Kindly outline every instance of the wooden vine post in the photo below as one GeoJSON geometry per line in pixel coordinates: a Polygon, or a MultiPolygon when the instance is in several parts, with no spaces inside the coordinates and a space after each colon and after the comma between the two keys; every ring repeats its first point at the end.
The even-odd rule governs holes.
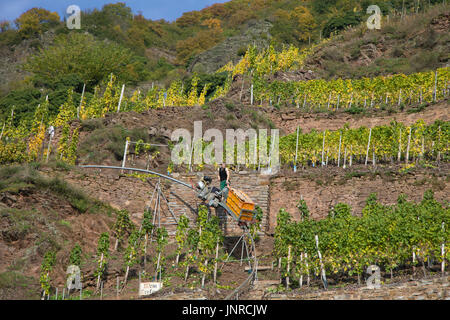
{"type": "Polygon", "coordinates": [[[324,151],[325,144],[325,137],[326,131],[324,131],[323,134],[322,152],[322,157],[321,161],[322,159],[321,163],[322,167],[323,167],[325,163],[324,162],[324,158],[325,150],[324,151]]]}
{"type": "MultiPolygon", "coordinates": [[[[437,160],[438,164],[440,161],[441,153],[440,148],[438,148],[437,160]]],[[[441,128],[440,125],[438,129],[439,140],[439,144],[440,146],[441,138],[441,128]]]]}
{"type": "Polygon", "coordinates": [[[214,273],[213,278],[214,284],[216,284],[217,276],[218,261],[219,249],[219,240],[218,238],[216,245],[215,262],[214,269],[214,273]]]}
{"type": "Polygon", "coordinates": [[[322,257],[319,247],[319,240],[318,235],[315,235],[315,239],[317,251],[319,258],[321,271],[321,275],[323,283],[325,289],[327,289],[328,286],[326,276],[325,269],[323,264],[322,257]]]}
{"type": "MultiPolygon", "coordinates": [[[[98,290],[100,282],[100,279],[102,274],[99,271],[97,279],[96,288],[98,290]]],[[[101,269],[103,265],[103,263],[104,255],[105,254],[101,253],[100,266],[101,269]]]]}
{"type": "Polygon", "coordinates": [[[345,147],[344,155],[343,168],[345,169],[346,168],[346,164],[347,152],[347,147],[345,147]]]}
{"type": "Polygon", "coordinates": [[[305,251],[305,256],[304,254],[305,259],[305,263],[307,271],[307,286],[311,285],[310,284],[310,277],[309,268],[308,259],[307,261],[308,256],[306,252],[305,251]]]}
{"type": "MultiPolygon", "coordinates": [[[[46,163],[48,163],[48,161],[50,153],[51,144],[53,137],[54,134],[51,132],[50,134],[48,146],[47,150],[46,159],[46,163]]],[[[1,136],[0,138],[1,140],[1,136]]]]}
{"type": "Polygon", "coordinates": [[[342,136],[342,132],[340,132],[339,148],[338,155],[338,167],[340,167],[341,152],[342,136]]]}
{"type": "Polygon", "coordinates": [[[424,137],[422,134],[422,139],[421,152],[420,157],[423,161],[425,150],[425,144],[424,137]]]}
{"type": "Polygon", "coordinates": [[[300,130],[299,126],[297,129],[296,146],[295,158],[294,165],[294,172],[298,171],[297,170],[297,164],[298,148],[299,132],[299,128],[300,130]]]}
{"type": "Polygon", "coordinates": [[[239,101],[242,101],[242,98],[244,86],[245,80],[245,76],[243,76],[242,81],[241,91],[240,92],[239,101]]]}
{"type": "Polygon", "coordinates": [[[369,132],[369,136],[367,148],[366,154],[365,165],[367,166],[369,154],[369,151],[371,139],[372,128],[370,128],[369,132]]]}
{"type": "Polygon", "coordinates": [[[82,95],[81,97],[79,106],[77,110],[77,119],[79,119],[80,115],[80,111],[81,109],[84,96],[86,84],[84,83],[82,91],[82,95]]]}
{"type": "Polygon", "coordinates": [[[435,72],[435,81],[434,85],[433,100],[435,103],[437,100],[437,82],[438,78],[437,69],[435,72]]]}
{"type": "Polygon", "coordinates": [[[411,126],[409,132],[408,141],[406,154],[406,158],[405,160],[407,165],[409,162],[409,158],[410,144],[411,138],[412,128],[411,126]]]}
{"type": "Polygon", "coordinates": [[[353,157],[352,144],[350,147],[350,155],[349,164],[350,168],[352,165],[353,157]]]}
{"type": "Polygon", "coordinates": [[[278,260],[278,270],[280,281],[280,285],[282,282],[281,267],[281,256],[278,260]]]}
{"type": "MultiPolygon", "coordinates": [[[[441,255],[442,259],[441,266],[441,273],[443,277],[445,274],[445,242],[442,242],[441,247],[441,255]]],[[[444,235],[445,229],[445,224],[446,223],[442,222],[442,231],[444,235]]]]}
{"type": "Polygon", "coordinates": [[[121,93],[118,105],[117,112],[120,112],[120,109],[123,97],[125,86],[125,84],[123,84],[121,91],[121,93]]]}
{"type": "Polygon", "coordinates": [[[291,254],[291,250],[292,246],[290,244],[288,247],[287,268],[287,272],[286,283],[286,288],[289,289],[290,281],[290,276],[289,278],[290,270],[291,254]]]}
{"type": "MultiPolygon", "coordinates": [[[[300,275],[299,283],[300,289],[303,285],[303,273],[302,271],[300,275]]],[[[302,265],[303,259],[303,251],[300,255],[300,265],[302,265]]]]}
{"type": "Polygon", "coordinates": [[[119,275],[117,275],[116,280],[116,296],[118,299],[119,295],[119,275]]]}

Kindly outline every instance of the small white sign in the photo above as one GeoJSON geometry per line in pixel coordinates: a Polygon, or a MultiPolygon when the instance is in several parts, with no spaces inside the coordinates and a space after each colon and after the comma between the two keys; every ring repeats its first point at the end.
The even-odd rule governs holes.
{"type": "Polygon", "coordinates": [[[158,291],[163,287],[163,283],[161,282],[147,282],[143,283],[140,283],[139,294],[139,296],[145,296],[150,295],[158,291]]]}

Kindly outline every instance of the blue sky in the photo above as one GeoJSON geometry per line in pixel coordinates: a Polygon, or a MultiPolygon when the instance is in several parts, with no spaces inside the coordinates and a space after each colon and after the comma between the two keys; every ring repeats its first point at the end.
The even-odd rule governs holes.
{"type": "Polygon", "coordinates": [[[83,10],[96,8],[100,9],[103,5],[108,3],[125,2],[127,6],[131,7],[134,13],[141,11],[145,17],[154,20],[163,19],[172,21],[181,16],[183,12],[195,10],[200,10],[212,4],[226,2],[226,0],[134,0],[128,1],[124,0],[120,1],[112,0],[0,0],[0,20],[14,20],[22,13],[34,7],[42,7],[48,10],[58,12],[59,16],[63,17],[68,6],[73,4],[78,6],[83,10]]]}

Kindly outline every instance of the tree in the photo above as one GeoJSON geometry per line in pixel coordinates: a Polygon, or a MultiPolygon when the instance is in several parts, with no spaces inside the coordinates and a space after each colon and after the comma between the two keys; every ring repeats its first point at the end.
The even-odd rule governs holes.
{"type": "Polygon", "coordinates": [[[5,32],[11,29],[11,25],[9,21],[0,21],[0,32],[5,32]]]}
{"type": "Polygon", "coordinates": [[[296,26],[296,37],[301,40],[304,41],[308,40],[313,30],[316,26],[315,19],[307,8],[303,6],[297,6],[290,15],[290,18],[296,26]]]}
{"type": "Polygon", "coordinates": [[[207,27],[212,30],[216,30],[217,32],[221,32],[223,31],[221,27],[221,22],[219,19],[211,18],[212,19],[208,19],[202,22],[202,25],[207,27]]]}
{"type": "Polygon", "coordinates": [[[216,19],[207,19],[201,24],[206,27],[207,25],[208,29],[199,31],[195,36],[187,38],[188,39],[178,41],[176,46],[177,52],[177,58],[180,63],[185,63],[191,58],[197,54],[202,52],[216,45],[219,41],[223,39],[223,29],[222,31],[220,20],[216,19]]]}
{"type": "Polygon", "coordinates": [[[45,9],[41,8],[32,8],[24,13],[15,20],[16,25],[19,29],[19,33],[25,38],[29,38],[34,36],[37,34],[41,34],[47,30],[52,26],[56,25],[60,22],[60,18],[57,12],[51,12],[45,9]]]}
{"type": "Polygon", "coordinates": [[[278,42],[285,43],[291,43],[296,44],[300,42],[308,41],[313,31],[317,26],[313,16],[305,6],[299,6],[290,11],[282,9],[277,10],[275,14],[276,20],[271,30],[271,32],[276,38],[278,42]]]}
{"type": "Polygon", "coordinates": [[[178,26],[183,28],[197,25],[200,23],[201,13],[198,11],[192,11],[190,12],[185,12],[181,17],[176,20],[176,23],[178,26]]]}
{"type": "Polygon", "coordinates": [[[58,79],[71,74],[77,74],[83,81],[91,86],[95,86],[112,73],[119,77],[123,81],[138,81],[141,74],[137,72],[142,61],[133,59],[133,54],[127,49],[115,43],[95,40],[92,35],[72,32],[67,35],[61,35],[55,39],[54,44],[47,49],[43,49],[38,53],[30,57],[24,67],[25,70],[31,72],[42,82],[55,82],[55,75],[58,79]]]}
{"type": "Polygon", "coordinates": [[[335,6],[338,0],[316,0],[312,1],[312,6],[314,11],[319,14],[322,14],[328,11],[333,7],[335,6]]]}
{"type": "Polygon", "coordinates": [[[360,14],[353,12],[346,12],[345,14],[331,17],[326,23],[323,29],[323,36],[326,37],[330,37],[330,36],[333,32],[337,32],[342,30],[346,28],[345,27],[349,26],[353,26],[357,25],[361,22],[361,18],[360,14]]]}
{"type": "Polygon", "coordinates": [[[216,18],[224,18],[229,16],[231,12],[230,11],[226,5],[222,3],[216,3],[212,5],[202,10],[202,11],[206,16],[210,16],[216,18]]]}

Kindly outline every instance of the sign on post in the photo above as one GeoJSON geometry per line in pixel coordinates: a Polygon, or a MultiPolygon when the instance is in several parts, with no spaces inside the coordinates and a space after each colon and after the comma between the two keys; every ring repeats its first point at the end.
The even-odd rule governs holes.
{"type": "Polygon", "coordinates": [[[161,282],[142,282],[141,284],[140,282],[139,292],[139,296],[147,296],[152,294],[162,289],[163,285],[163,283],[161,282]]]}

